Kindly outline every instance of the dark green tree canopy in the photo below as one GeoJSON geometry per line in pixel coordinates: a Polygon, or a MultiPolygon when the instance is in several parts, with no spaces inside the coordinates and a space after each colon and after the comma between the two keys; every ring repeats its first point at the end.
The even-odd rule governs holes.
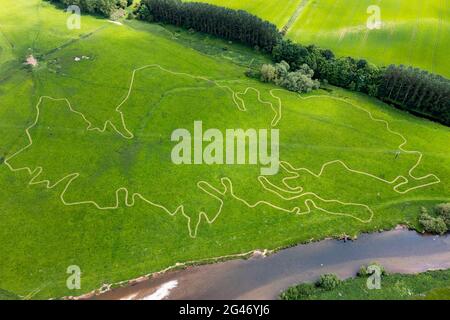
{"type": "Polygon", "coordinates": [[[234,10],[222,7],[204,3],[188,2],[185,3],[179,0],[142,0],[138,13],[138,18],[152,22],[161,22],[171,24],[209,34],[229,40],[236,41],[270,52],[277,42],[281,37],[275,25],[261,19],[243,10],[234,10]]]}

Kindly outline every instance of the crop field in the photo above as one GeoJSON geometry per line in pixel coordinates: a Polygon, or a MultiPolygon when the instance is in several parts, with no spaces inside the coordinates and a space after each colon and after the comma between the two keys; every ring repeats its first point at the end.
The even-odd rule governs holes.
{"type": "Polygon", "coordinates": [[[448,57],[450,45],[447,39],[450,33],[450,9],[448,1],[442,0],[431,0],[427,1],[417,0],[326,0],[280,1],[276,0],[264,1],[245,0],[239,1],[228,1],[202,0],[206,2],[238,9],[243,9],[275,24],[281,29],[300,5],[299,14],[291,23],[286,37],[305,45],[312,44],[333,50],[338,56],[349,56],[367,59],[371,62],[379,65],[400,64],[415,66],[447,77],[450,76],[450,63],[448,57]],[[378,5],[380,16],[380,29],[371,29],[367,28],[367,22],[372,14],[367,12],[371,5],[378,5]]]}
{"type": "Polygon", "coordinates": [[[338,55],[368,58],[367,59],[372,62],[380,65],[395,64],[413,65],[445,76],[450,76],[450,63],[448,57],[450,46],[447,40],[450,33],[450,7],[448,1],[436,0],[427,1],[415,0],[401,0],[397,1],[387,0],[372,1],[368,0],[311,0],[307,5],[299,18],[289,31],[288,37],[301,43],[308,44],[314,43],[323,47],[333,49],[338,55]],[[370,14],[366,10],[372,5],[377,5],[380,10],[380,29],[367,29],[367,21],[370,14]]]}
{"type": "MultiPolygon", "coordinates": [[[[449,201],[450,151],[450,128],[400,112],[374,99],[335,88],[299,95],[246,77],[244,65],[254,62],[252,50],[218,40],[212,44],[228,50],[199,49],[180,38],[202,41],[186,32],[134,21],[117,24],[96,17],[82,16],[81,30],[67,30],[66,25],[67,14],[42,0],[3,0],[0,21],[0,286],[1,290],[25,298],[47,298],[82,294],[103,286],[162,270],[175,264],[240,254],[257,249],[274,249],[315,239],[391,228],[400,223],[416,227],[419,207],[449,201]],[[260,176],[260,165],[176,165],[171,160],[171,132],[182,127],[193,132],[194,121],[202,121],[204,128],[280,129],[280,170],[275,176],[260,176]],[[78,265],[82,271],[82,289],[74,293],[66,287],[67,266],[78,265]],[[24,62],[30,54],[38,59],[35,67],[25,66],[24,62]]],[[[282,18],[273,17],[282,25],[282,18]]]]}

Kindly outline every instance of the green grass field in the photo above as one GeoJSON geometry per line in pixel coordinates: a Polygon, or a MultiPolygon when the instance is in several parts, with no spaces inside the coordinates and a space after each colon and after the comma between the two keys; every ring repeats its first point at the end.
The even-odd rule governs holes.
{"type": "Polygon", "coordinates": [[[447,40],[450,33],[450,8],[447,1],[437,0],[426,1],[416,0],[381,0],[377,1],[365,0],[310,0],[301,15],[288,34],[289,38],[304,44],[315,44],[332,49],[339,55],[366,58],[375,64],[386,65],[391,63],[417,66],[423,69],[449,77],[450,73],[450,63],[448,57],[450,46],[447,40]],[[381,17],[381,28],[371,30],[367,28],[366,23],[369,16],[366,11],[369,5],[379,5],[381,17]]]}
{"type": "Polygon", "coordinates": [[[264,62],[264,58],[244,47],[171,28],[131,21],[119,26],[99,18],[83,16],[81,30],[70,31],[66,27],[67,14],[47,3],[37,0],[4,0],[0,18],[1,41],[0,62],[0,216],[0,288],[27,298],[43,298],[82,294],[101,286],[161,270],[176,263],[241,253],[260,248],[276,248],[325,237],[391,228],[400,223],[416,226],[420,206],[449,201],[450,152],[448,127],[408,115],[367,97],[336,89],[300,96],[244,77],[245,65],[264,62]],[[202,120],[205,128],[280,128],[280,157],[284,164],[278,175],[258,180],[260,167],[247,165],[177,166],[171,162],[171,132],[178,128],[192,129],[194,120],[202,120]],[[66,268],[77,264],[83,272],[81,291],[66,289],[66,268]],[[24,67],[23,62],[30,53],[40,61],[36,68],[24,67]]]}
{"type": "MultiPolygon", "coordinates": [[[[339,56],[351,56],[357,58],[365,58],[378,65],[400,64],[415,66],[448,77],[450,76],[450,63],[448,57],[450,46],[448,39],[450,32],[450,8],[448,2],[444,0],[432,0],[428,1],[412,0],[307,0],[299,16],[291,26],[287,34],[288,38],[305,45],[314,44],[331,49],[339,56]],[[376,5],[380,7],[381,21],[381,28],[370,30],[367,26],[368,15],[367,10],[370,5],[376,5]]],[[[289,19],[287,15],[292,16],[302,1],[257,1],[251,0],[231,1],[202,0],[206,2],[238,9],[243,9],[275,24],[281,29],[289,19]]]]}
{"type": "Polygon", "coordinates": [[[450,269],[443,271],[432,271],[413,275],[397,274],[390,274],[381,278],[381,288],[377,290],[371,290],[367,289],[367,277],[361,277],[351,278],[344,281],[337,288],[327,291],[320,289],[313,289],[313,293],[306,299],[317,300],[448,300],[450,297],[450,288],[448,287],[450,280],[450,269]]]}

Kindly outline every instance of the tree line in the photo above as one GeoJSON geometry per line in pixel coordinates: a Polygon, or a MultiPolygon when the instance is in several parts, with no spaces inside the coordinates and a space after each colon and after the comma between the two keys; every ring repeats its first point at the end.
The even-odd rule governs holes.
{"type": "Polygon", "coordinates": [[[305,46],[284,39],[279,41],[272,51],[272,57],[275,62],[287,61],[293,71],[299,69],[301,65],[306,64],[314,71],[314,78],[326,83],[352,90],[368,94],[393,105],[420,115],[432,118],[446,125],[450,125],[450,80],[438,75],[417,68],[391,65],[387,67],[379,67],[369,63],[363,59],[355,59],[351,57],[336,58],[333,52],[327,49],[322,49],[313,45],[305,46]]]}
{"type": "Polygon", "coordinates": [[[142,0],[140,7],[137,12],[137,16],[139,19],[151,22],[160,22],[174,25],[197,31],[206,33],[232,41],[238,41],[267,52],[271,52],[273,48],[281,37],[275,25],[261,19],[243,10],[235,10],[205,3],[187,2],[186,3],[179,0],[142,0]]]}
{"type": "Polygon", "coordinates": [[[46,0],[51,2],[60,4],[66,7],[73,5],[78,6],[81,10],[83,12],[92,14],[96,14],[108,17],[117,9],[123,9],[132,4],[133,0],[46,0]]]}
{"type": "Polygon", "coordinates": [[[378,97],[386,102],[394,104],[411,111],[433,117],[440,120],[447,125],[450,125],[450,81],[444,77],[434,74],[429,73],[426,71],[410,67],[391,65],[384,70],[378,89],[378,97]]]}

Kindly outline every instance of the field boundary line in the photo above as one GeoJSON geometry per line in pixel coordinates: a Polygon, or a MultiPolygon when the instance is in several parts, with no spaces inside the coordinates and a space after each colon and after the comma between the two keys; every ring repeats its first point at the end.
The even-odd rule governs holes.
{"type": "Polygon", "coordinates": [[[295,24],[297,20],[303,11],[303,10],[308,3],[309,0],[301,0],[301,1],[288,21],[283,27],[281,30],[281,34],[286,35],[291,27],[295,24]]]}

